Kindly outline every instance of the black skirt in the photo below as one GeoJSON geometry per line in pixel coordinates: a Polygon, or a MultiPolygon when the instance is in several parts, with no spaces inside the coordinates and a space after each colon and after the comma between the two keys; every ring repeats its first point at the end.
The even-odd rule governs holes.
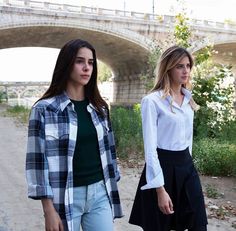
{"type": "Polygon", "coordinates": [[[193,164],[192,158],[187,147],[187,149],[182,151],[170,151],[161,149],[157,149],[159,159],[163,172],[165,185],[164,186],[172,201],[174,209],[174,214],[165,215],[159,210],[156,189],[140,190],[141,187],[146,184],[146,167],[145,165],[140,179],[135,198],[129,221],[129,223],[140,226],[146,231],[165,231],[174,230],[181,231],[188,229],[200,230],[200,227],[206,227],[207,223],[207,219],[203,194],[198,174],[193,164]]]}

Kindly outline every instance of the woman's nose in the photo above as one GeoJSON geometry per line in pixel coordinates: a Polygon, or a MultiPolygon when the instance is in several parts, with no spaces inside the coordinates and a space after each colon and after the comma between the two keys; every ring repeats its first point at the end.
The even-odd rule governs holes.
{"type": "Polygon", "coordinates": [[[85,71],[89,70],[89,64],[87,63],[85,63],[83,69],[85,71]]]}
{"type": "Polygon", "coordinates": [[[189,71],[189,67],[187,65],[186,67],[185,65],[184,70],[185,73],[189,71]]]}

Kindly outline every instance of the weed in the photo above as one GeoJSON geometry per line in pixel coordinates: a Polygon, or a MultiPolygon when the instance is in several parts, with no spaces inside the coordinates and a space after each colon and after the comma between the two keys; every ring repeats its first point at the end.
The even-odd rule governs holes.
{"type": "Polygon", "coordinates": [[[17,122],[23,123],[24,123],[24,124],[28,122],[29,114],[30,110],[27,108],[26,108],[23,106],[15,105],[17,106],[9,107],[7,110],[4,114],[6,115],[4,116],[10,116],[14,117],[19,121],[17,122]]]}
{"type": "Polygon", "coordinates": [[[215,199],[219,198],[220,194],[215,187],[209,184],[207,184],[206,187],[205,191],[206,189],[206,195],[208,198],[212,198],[215,199]]]}

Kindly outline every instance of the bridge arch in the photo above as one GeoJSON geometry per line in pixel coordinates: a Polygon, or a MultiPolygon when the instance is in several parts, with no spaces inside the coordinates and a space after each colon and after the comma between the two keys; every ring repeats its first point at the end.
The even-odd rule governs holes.
{"type": "Polygon", "coordinates": [[[147,59],[153,45],[153,41],[144,36],[132,31],[125,29],[117,29],[101,26],[98,22],[88,24],[68,23],[64,23],[48,21],[40,21],[32,21],[1,25],[0,29],[1,33],[0,40],[0,49],[18,47],[39,47],[60,48],[68,41],[72,39],[79,38],[89,41],[93,44],[97,52],[98,59],[107,64],[112,69],[115,78],[119,79],[128,78],[131,76],[139,74],[143,71],[146,66],[147,59]]]}
{"type": "MultiPolygon", "coordinates": [[[[229,39],[224,39],[220,40],[212,41],[213,47],[216,52],[217,50],[217,54],[213,54],[213,58],[216,62],[233,65],[233,72],[236,73],[236,68],[234,64],[236,63],[236,39],[232,40],[233,39],[227,40],[229,39]]],[[[208,45],[211,44],[211,41],[207,40],[203,41],[204,42],[201,41],[194,43],[199,45],[197,47],[196,45],[192,51],[194,53],[195,53],[199,51],[208,45]]]]}

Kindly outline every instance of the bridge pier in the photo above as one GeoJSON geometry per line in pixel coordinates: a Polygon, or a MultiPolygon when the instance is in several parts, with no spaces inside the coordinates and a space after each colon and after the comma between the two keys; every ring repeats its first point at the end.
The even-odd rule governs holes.
{"type": "Polygon", "coordinates": [[[115,78],[113,82],[113,105],[132,105],[136,103],[140,103],[142,98],[147,92],[147,85],[146,80],[141,78],[138,76],[133,77],[132,75],[132,78],[128,78],[124,77],[121,79],[119,78],[115,78]]]}

